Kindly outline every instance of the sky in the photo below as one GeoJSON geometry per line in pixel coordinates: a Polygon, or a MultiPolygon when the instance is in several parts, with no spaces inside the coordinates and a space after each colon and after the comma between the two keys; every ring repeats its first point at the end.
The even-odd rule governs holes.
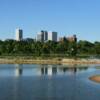
{"type": "Polygon", "coordinates": [[[15,32],[16,28],[22,28],[24,33],[24,38],[35,38],[37,33],[38,32],[42,30],[53,31],[57,31],[59,35],[59,37],[67,36],[71,36],[74,34],[76,34],[78,38],[78,40],[87,40],[92,42],[96,41],[100,41],[100,0],[0,0],[0,39],[2,39],[2,40],[10,38],[15,39],[15,32]]]}

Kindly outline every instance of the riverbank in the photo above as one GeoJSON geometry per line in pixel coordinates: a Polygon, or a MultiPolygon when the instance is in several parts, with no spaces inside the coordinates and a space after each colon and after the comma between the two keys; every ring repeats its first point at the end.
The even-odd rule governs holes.
{"type": "Polygon", "coordinates": [[[100,75],[96,75],[94,76],[93,76],[89,78],[90,80],[95,82],[100,83],[100,75]]]}
{"type": "Polygon", "coordinates": [[[0,59],[0,64],[61,64],[61,61],[60,60],[52,59],[53,60],[49,59],[45,60],[47,59],[22,59],[18,58],[20,59],[0,59]]]}
{"type": "Polygon", "coordinates": [[[100,59],[84,59],[86,58],[82,59],[84,58],[80,59],[82,58],[76,59],[60,59],[56,58],[48,59],[30,59],[16,58],[11,59],[5,58],[0,58],[0,64],[17,64],[15,63],[20,64],[100,64],[100,59]]]}
{"type": "Polygon", "coordinates": [[[62,61],[61,62],[66,64],[68,63],[72,64],[70,63],[75,64],[100,64],[100,59],[92,59],[82,58],[78,58],[76,59],[62,59],[62,61]]]}

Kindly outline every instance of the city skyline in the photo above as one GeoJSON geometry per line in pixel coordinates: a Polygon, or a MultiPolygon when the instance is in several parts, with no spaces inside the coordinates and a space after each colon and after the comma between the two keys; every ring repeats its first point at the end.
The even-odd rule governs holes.
{"type": "Polygon", "coordinates": [[[74,34],[76,34],[79,40],[87,40],[92,42],[96,41],[100,41],[99,36],[100,38],[100,28],[99,30],[100,22],[100,12],[99,14],[100,5],[99,7],[100,1],[98,0],[74,0],[76,1],[70,0],[28,0],[1,0],[0,3],[0,20],[1,24],[0,25],[0,39],[4,40],[5,39],[11,38],[15,38],[15,31],[16,27],[21,27],[24,31],[24,38],[31,37],[33,38],[36,37],[36,33],[41,30],[49,30],[56,31],[59,33],[59,37],[62,36],[71,36],[74,34]]]}
{"type": "Polygon", "coordinates": [[[51,40],[49,41],[56,41],[54,42],[61,41],[65,38],[67,39],[68,38],[70,42],[70,38],[72,42],[73,40],[73,39],[77,38],[76,35],[77,34],[75,34],[68,36],[68,33],[66,36],[62,36],[58,37],[58,35],[59,33],[55,31],[51,31],[43,30],[40,31],[35,34],[35,37],[24,37],[24,33],[22,28],[16,28],[15,31],[14,35],[15,34],[14,38],[9,37],[11,38],[5,38],[4,42],[6,40],[12,40],[21,41],[27,39],[33,39],[37,41],[44,42],[51,40]],[[61,39],[61,40],[60,41],[60,39],[61,39]]]}

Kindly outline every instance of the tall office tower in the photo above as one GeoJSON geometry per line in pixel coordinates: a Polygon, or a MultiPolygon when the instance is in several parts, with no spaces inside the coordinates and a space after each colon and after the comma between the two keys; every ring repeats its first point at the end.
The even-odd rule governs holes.
{"type": "Polygon", "coordinates": [[[42,32],[37,33],[37,41],[43,42],[44,38],[43,40],[44,36],[43,35],[44,31],[40,31],[42,32]]]}
{"type": "Polygon", "coordinates": [[[57,32],[48,32],[48,40],[57,42],[57,32]]]}
{"type": "Polygon", "coordinates": [[[16,41],[19,41],[23,40],[23,30],[21,29],[16,29],[16,41]]]}
{"type": "Polygon", "coordinates": [[[37,41],[44,42],[48,40],[48,32],[47,31],[43,31],[43,30],[37,34],[37,41]]]}
{"type": "Polygon", "coordinates": [[[48,41],[48,32],[46,31],[44,31],[44,36],[43,34],[44,38],[44,42],[48,41]]]}

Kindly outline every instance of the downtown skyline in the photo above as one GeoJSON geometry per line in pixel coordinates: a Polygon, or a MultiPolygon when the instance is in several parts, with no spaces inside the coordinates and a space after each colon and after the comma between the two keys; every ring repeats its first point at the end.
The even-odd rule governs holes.
{"type": "Polygon", "coordinates": [[[32,37],[32,38],[36,37],[36,33],[40,31],[41,30],[49,30],[56,31],[59,33],[59,37],[64,36],[71,36],[74,34],[76,34],[79,40],[87,40],[92,42],[96,41],[100,41],[99,36],[100,38],[100,27],[99,29],[100,23],[100,15],[99,11],[100,9],[100,5],[99,7],[100,1],[98,0],[74,0],[76,1],[70,0],[28,0],[1,0],[0,3],[0,24],[0,39],[2,40],[10,38],[15,38],[15,31],[16,27],[19,27],[23,29],[24,31],[24,36],[22,37],[28,38],[32,37]]]}

